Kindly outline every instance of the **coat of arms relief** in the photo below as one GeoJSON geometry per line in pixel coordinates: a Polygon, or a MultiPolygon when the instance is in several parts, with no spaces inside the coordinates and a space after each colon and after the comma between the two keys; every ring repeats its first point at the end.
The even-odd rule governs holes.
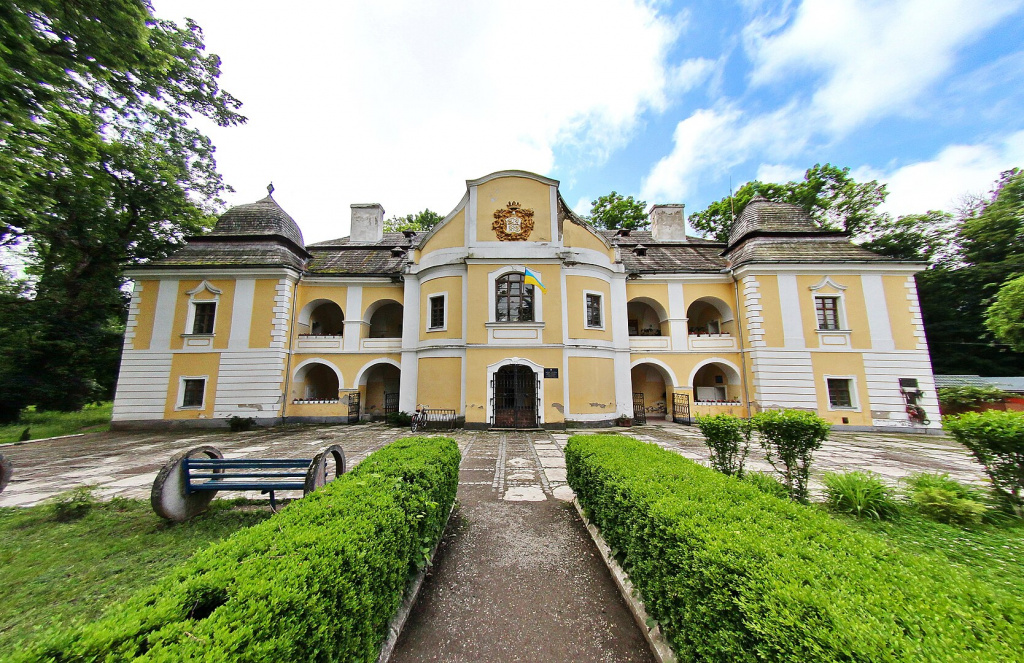
{"type": "Polygon", "coordinates": [[[498,239],[502,241],[522,241],[528,238],[534,227],[534,210],[522,208],[517,201],[510,201],[504,209],[500,209],[494,212],[494,220],[492,227],[498,239]]]}

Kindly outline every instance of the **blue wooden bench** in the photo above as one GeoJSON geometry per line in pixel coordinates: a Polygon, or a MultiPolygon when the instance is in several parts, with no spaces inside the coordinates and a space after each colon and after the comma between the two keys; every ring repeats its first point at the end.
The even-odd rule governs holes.
{"type": "Polygon", "coordinates": [[[333,460],[334,478],[344,473],[346,461],[342,447],[332,444],[310,459],[275,459],[253,458],[225,459],[219,449],[209,446],[197,447],[176,455],[162,468],[154,482],[151,502],[157,514],[169,520],[184,521],[205,510],[218,491],[259,491],[270,496],[271,509],[277,510],[275,492],[283,490],[302,490],[304,496],[329,482],[328,473],[333,460]]]}

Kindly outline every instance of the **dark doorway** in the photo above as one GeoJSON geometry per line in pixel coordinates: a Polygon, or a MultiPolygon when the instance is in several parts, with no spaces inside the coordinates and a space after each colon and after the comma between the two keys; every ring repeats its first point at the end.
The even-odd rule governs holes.
{"type": "Polygon", "coordinates": [[[537,397],[538,391],[536,374],[529,367],[522,365],[509,365],[499,369],[494,375],[492,384],[493,404],[492,426],[496,428],[507,428],[520,429],[537,427],[537,397]]]}
{"type": "Polygon", "coordinates": [[[643,392],[633,392],[633,408],[634,412],[633,421],[635,425],[647,425],[645,401],[643,392]]]}

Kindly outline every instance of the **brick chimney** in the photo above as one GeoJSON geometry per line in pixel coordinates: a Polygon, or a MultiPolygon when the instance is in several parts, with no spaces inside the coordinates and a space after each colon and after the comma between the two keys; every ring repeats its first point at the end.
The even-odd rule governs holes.
{"type": "Polygon", "coordinates": [[[656,204],[651,206],[648,215],[654,240],[662,242],[687,242],[684,208],[685,204],[656,204]]]}
{"type": "Polygon", "coordinates": [[[350,242],[354,244],[367,244],[380,242],[383,236],[384,216],[384,208],[379,204],[351,204],[351,221],[350,242]]]}

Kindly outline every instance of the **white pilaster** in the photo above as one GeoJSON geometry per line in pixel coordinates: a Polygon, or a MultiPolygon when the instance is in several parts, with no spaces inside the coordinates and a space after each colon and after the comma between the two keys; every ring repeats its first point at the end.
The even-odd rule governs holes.
{"type": "Polygon", "coordinates": [[[630,353],[628,329],[627,300],[625,274],[613,274],[610,283],[611,305],[611,320],[614,350],[613,369],[615,380],[616,414],[623,414],[631,417],[633,413],[630,362],[630,353]]]}
{"type": "Polygon", "coordinates": [[[784,348],[802,350],[806,348],[806,344],[803,333],[802,319],[800,307],[800,296],[795,275],[782,273],[777,276],[778,282],[783,331],[784,335],[784,348]]]}
{"type": "Polygon", "coordinates": [[[255,290],[255,279],[236,279],[233,299],[230,334],[228,344],[228,349],[233,351],[249,349],[250,332],[255,290]]]}
{"type": "Polygon", "coordinates": [[[170,350],[172,333],[183,334],[185,329],[172,330],[178,287],[178,279],[166,279],[160,281],[153,324],[153,332],[151,340],[150,349],[159,351],[170,350]]]}
{"type": "Polygon", "coordinates": [[[688,320],[683,286],[682,282],[673,281],[668,283],[668,300],[669,330],[671,341],[671,349],[677,351],[688,349],[688,320]]]}
{"type": "Polygon", "coordinates": [[[400,411],[411,413],[415,410],[418,390],[418,358],[420,307],[420,285],[417,277],[407,273],[404,284],[403,325],[399,406],[400,411]]]}
{"type": "Polygon", "coordinates": [[[361,334],[364,323],[362,319],[362,285],[350,285],[347,290],[347,296],[345,310],[343,349],[347,352],[359,351],[361,334]]]}
{"type": "Polygon", "coordinates": [[[890,351],[895,350],[895,344],[890,323],[882,276],[878,274],[865,274],[861,276],[866,307],[872,350],[878,352],[890,351]]]}

